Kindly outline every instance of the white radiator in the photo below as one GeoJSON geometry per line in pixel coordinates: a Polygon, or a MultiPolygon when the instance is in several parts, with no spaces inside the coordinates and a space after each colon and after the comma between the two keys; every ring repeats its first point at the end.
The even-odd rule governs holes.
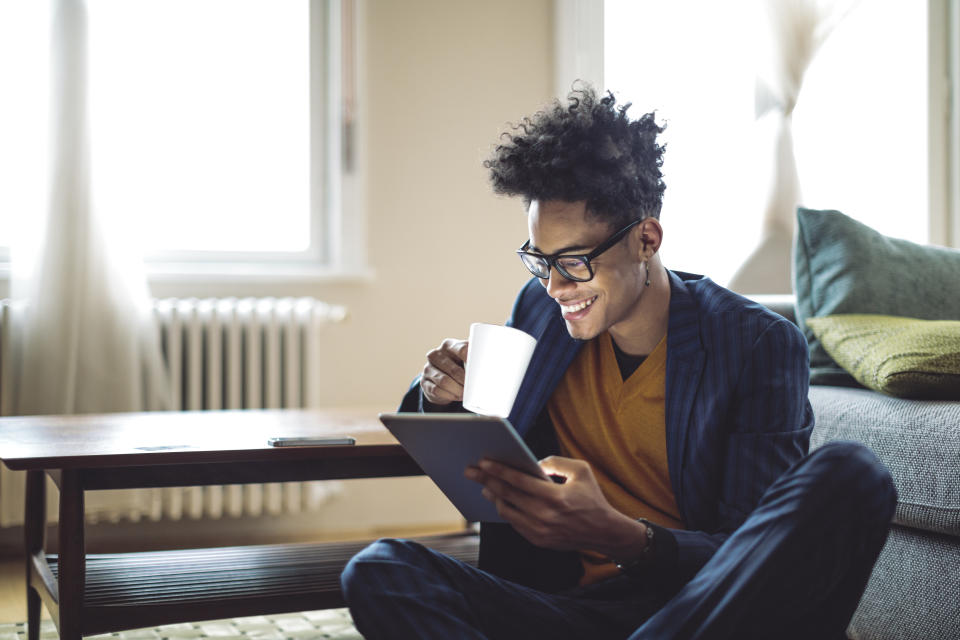
{"type": "Polygon", "coordinates": [[[319,375],[323,362],[321,342],[323,325],[343,320],[345,313],[342,307],[334,306],[309,298],[292,299],[254,298],[226,299],[162,299],[154,304],[161,335],[161,343],[170,374],[173,410],[190,410],[319,407],[319,375]]]}
{"type": "MultiPolygon", "coordinates": [[[[153,304],[170,381],[173,410],[202,410],[319,407],[320,371],[324,365],[322,343],[324,326],[344,320],[345,309],[310,298],[226,298],[218,299],[161,299],[153,304]]],[[[316,510],[340,487],[336,482],[306,482],[94,492],[89,495],[86,514],[88,522],[151,519],[189,519],[274,515],[316,510]]],[[[23,523],[23,477],[4,468],[0,469],[0,527],[23,523]]],[[[3,396],[12,392],[9,362],[5,362],[4,353],[9,353],[11,302],[3,299],[0,303],[0,412],[8,416],[9,399],[3,396]]],[[[51,518],[56,515],[51,503],[51,518]]]]}

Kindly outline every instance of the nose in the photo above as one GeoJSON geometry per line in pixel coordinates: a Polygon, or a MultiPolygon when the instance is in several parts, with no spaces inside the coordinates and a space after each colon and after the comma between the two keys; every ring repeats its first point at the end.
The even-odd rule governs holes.
{"type": "Polygon", "coordinates": [[[575,287],[576,283],[568,279],[558,272],[555,267],[551,265],[548,280],[543,281],[549,296],[556,299],[560,296],[560,292],[567,288],[575,287]]]}

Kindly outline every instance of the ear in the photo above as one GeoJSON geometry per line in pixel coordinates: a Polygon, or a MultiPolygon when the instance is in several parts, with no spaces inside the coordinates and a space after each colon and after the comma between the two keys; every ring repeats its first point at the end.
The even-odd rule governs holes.
{"type": "Polygon", "coordinates": [[[646,219],[631,231],[639,237],[637,243],[640,255],[642,259],[649,259],[658,252],[662,242],[663,230],[661,225],[658,219],[651,217],[646,219]]]}

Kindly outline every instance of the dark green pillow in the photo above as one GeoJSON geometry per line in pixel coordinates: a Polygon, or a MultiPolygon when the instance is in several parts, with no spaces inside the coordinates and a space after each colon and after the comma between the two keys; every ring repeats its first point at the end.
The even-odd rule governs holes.
{"type": "Polygon", "coordinates": [[[864,386],[896,397],[953,400],[960,400],[960,321],[934,321],[879,315],[842,314],[816,318],[809,318],[806,322],[820,341],[829,355],[864,386]]]}
{"type": "Polygon", "coordinates": [[[810,346],[811,384],[856,384],[851,376],[834,362],[810,327],[805,324],[807,318],[837,314],[875,314],[911,317],[930,320],[960,320],[960,251],[918,244],[885,236],[837,211],[820,211],[800,208],[797,215],[798,229],[795,241],[793,282],[797,323],[803,330],[810,346]]]}

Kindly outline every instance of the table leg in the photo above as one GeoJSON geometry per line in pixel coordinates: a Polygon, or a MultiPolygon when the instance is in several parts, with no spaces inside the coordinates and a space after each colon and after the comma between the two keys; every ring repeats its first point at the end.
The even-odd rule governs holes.
{"type": "Polygon", "coordinates": [[[59,519],[59,571],[58,575],[60,640],[80,640],[82,629],[82,619],[85,582],[84,504],[84,491],[82,486],[80,472],[76,470],[63,470],[61,475],[59,519]]]}
{"type": "Polygon", "coordinates": [[[42,606],[40,594],[31,582],[33,559],[36,554],[43,554],[45,547],[46,513],[46,479],[43,470],[29,470],[27,474],[26,483],[24,528],[27,608],[27,632],[28,640],[39,640],[40,620],[42,606]]]}

